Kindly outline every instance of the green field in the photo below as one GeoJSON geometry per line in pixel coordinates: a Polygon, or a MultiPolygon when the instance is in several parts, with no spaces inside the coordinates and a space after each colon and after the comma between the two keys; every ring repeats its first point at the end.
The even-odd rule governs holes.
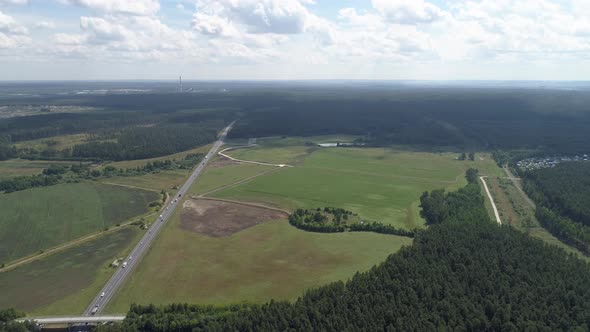
{"type": "MultiPolygon", "coordinates": [[[[501,171],[490,158],[478,159],[473,162],[456,160],[456,153],[440,153],[414,152],[380,148],[322,148],[314,151],[295,167],[281,170],[277,172],[257,178],[247,183],[214,193],[214,197],[254,202],[260,202],[288,209],[332,206],[345,208],[360,214],[364,218],[392,224],[397,227],[413,228],[422,226],[423,222],[418,216],[418,199],[421,193],[427,190],[442,188],[453,190],[465,184],[464,173],[467,168],[472,167],[483,169],[482,173],[496,173],[501,171]]],[[[240,156],[245,159],[253,160],[261,155],[254,150],[243,149],[240,156]]],[[[283,154],[291,152],[293,156],[298,154],[300,147],[283,147],[283,154]]]]}
{"type": "Polygon", "coordinates": [[[81,183],[63,184],[48,187],[31,189],[7,194],[0,195],[0,208],[3,216],[0,220],[0,262],[6,262],[35,253],[40,250],[50,248],[124,221],[132,217],[148,212],[148,203],[160,199],[160,194],[154,192],[90,182],[81,183]]]}
{"type": "Polygon", "coordinates": [[[200,195],[221,187],[232,184],[239,181],[265,172],[273,169],[273,167],[244,163],[233,163],[235,164],[225,165],[222,167],[207,167],[204,172],[196,181],[189,191],[191,194],[200,195]]]}
{"type": "Polygon", "coordinates": [[[100,290],[114,270],[108,266],[115,258],[124,256],[141,232],[131,227],[126,227],[116,232],[87,242],[79,246],[67,249],[61,252],[5,272],[0,273],[0,308],[13,307],[26,312],[30,315],[77,315],[82,313],[91,300],[100,290]]]}
{"type": "Polygon", "coordinates": [[[225,238],[213,238],[184,231],[179,227],[177,218],[166,227],[142,263],[108,309],[109,312],[121,313],[127,311],[131,303],[161,303],[181,302],[211,304],[224,304],[244,302],[262,302],[272,299],[294,299],[307,289],[325,284],[332,281],[350,278],[357,271],[366,270],[385,259],[387,255],[396,251],[403,245],[409,245],[412,239],[401,237],[368,233],[352,233],[330,234],[309,233],[294,228],[285,221],[273,221],[250,228],[225,238]]]}

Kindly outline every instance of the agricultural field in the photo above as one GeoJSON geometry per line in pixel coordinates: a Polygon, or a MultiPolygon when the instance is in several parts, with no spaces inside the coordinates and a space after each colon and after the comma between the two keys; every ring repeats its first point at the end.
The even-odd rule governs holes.
{"type": "Polygon", "coordinates": [[[80,182],[26,190],[0,195],[0,208],[3,216],[0,220],[0,263],[5,263],[78,238],[125,221],[133,217],[149,212],[148,203],[162,199],[158,192],[141,190],[119,186],[114,186],[93,182],[80,182]]]}
{"type": "Polygon", "coordinates": [[[169,192],[174,192],[174,188],[183,184],[189,176],[190,172],[189,170],[183,170],[179,169],[177,170],[163,171],[156,173],[134,176],[124,177],[126,176],[118,176],[107,178],[102,178],[97,181],[106,184],[124,186],[131,188],[150,190],[156,191],[165,190],[169,192]]]}
{"type": "MultiPolygon", "coordinates": [[[[298,208],[312,208],[328,206],[341,207],[360,214],[364,218],[391,224],[395,226],[410,229],[423,226],[423,222],[418,213],[418,200],[421,193],[427,190],[442,188],[453,190],[465,185],[464,172],[468,167],[478,168],[482,174],[501,174],[501,169],[485,154],[478,155],[475,161],[457,161],[455,153],[438,153],[403,151],[394,149],[374,148],[314,148],[303,160],[292,168],[286,168],[252,180],[244,184],[213,193],[213,197],[252,202],[259,202],[291,210],[298,208]]],[[[242,149],[240,153],[240,159],[255,160],[262,154],[253,149],[242,149]]],[[[282,146],[282,154],[294,157],[300,156],[301,146],[282,146]]],[[[264,152],[264,146],[257,148],[264,152]]],[[[235,157],[235,152],[229,153],[235,157]]]]}
{"type": "Polygon", "coordinates": [[[0,161],[0,180],[20,176],[24,176],[41,174],[43,170],[53,165],[71,165],[73,162],[65,161],[52,161],[36,160],[34,161],[22,159],[10,159],[12,160],[0,161]]]}
{"type": "Polygon", "coordinates": [[[126,312],[131,303],[161,303],[182,302],[209,304],[223,304],[247,302],[263,302],[272,298],[291,300],[301,295],[306,289],[316,287],[332,281],[349,279],[356,271],[363,271],[384,260],[389,254],[398,250],[403,245],[412,244],[410,238],[370,233],[351,233],[325,234],[304,232],[293,227],[284,219],[274,219],[281,216],[280,212],[228,203],[189,199],[184,201],[182,212],[177,212],[163,231],[142,263],[108,308],[108,312],[117,313],[126,312]]]}
{"type": "Polygon", "coordinates": [[[112,233],[92,240],[47,257],[5,272],[0,273],[0,308],[13,307],[26,312],[32,316],[57,315],[74,315],[82,313],[90,301],[100,290],[106,281],[115,270],[108,265],[118,257],[124,257],[142,232],[135,227],[126,227],[112,233]]]}

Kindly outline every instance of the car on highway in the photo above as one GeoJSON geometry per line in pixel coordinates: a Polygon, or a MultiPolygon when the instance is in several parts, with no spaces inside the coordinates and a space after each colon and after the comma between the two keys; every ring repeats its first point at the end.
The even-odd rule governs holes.
{"type": "Polygon", "coordinates": [[[102,292],[100,296],[100,297],[104,297],[105,296],[105,292],[102,292]]]}
{"type": "Polygon", "coordinates": [[[122,267],[123,268],[125,268],[127,266],[127,262],[123,262],[122,267]]]}
{"type": "Polygon", "coordinates": [[[91,315],[95,315],[98,310],[98,305],[97,305],[92,309],[91,314],[91,315]]]}

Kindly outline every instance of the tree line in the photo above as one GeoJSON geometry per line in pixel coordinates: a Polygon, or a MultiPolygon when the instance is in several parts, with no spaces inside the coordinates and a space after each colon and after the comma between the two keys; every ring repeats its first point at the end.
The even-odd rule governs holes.
{"type": "Polygon", "coordinates": [[[590,321],[590,265],[557,247],[548,245],[508,226],[498,226],[489,219],[483,204],[483,197],[475,184],[471,183],[454,194],[445,194],[443,205],[447,207],[445,218],[417,235],[412,246],[405,247],[368,271],[355,274],[349,281],[332,283],[306,292],[294,302],[271,301],[264,304],[240,305],[217,307],[184,304],[156,305],[132,305],[123,323],[98,327],[97,331],[298,331],[323,330],[327,331],[366,330],[376,331],[489,330],[521,331],[588,330],[590,321]]]}
{"type": "Polygon", "coordinates": [[[53,165],[43,170],[41,174],[28,176],[22,176],[0,180],[0,192],[9,193],[39,187],[45,187],[68,182],[78,182],[82,180],[95,179],[105,177],[126,176],[138,176],[168,170],[183,169],[187,170],[193,168],[202,161],[204,154],[200,153],[194,153],[186,155],[183,159],[179,160],[174,159],[158,160],[152,162],[148,162],[144,165],[133,168],[118,168],[108,165],[101,169],[97,168],[92,169],[89,165],[80,163],[67,166],[59,165],[53,165]]]}

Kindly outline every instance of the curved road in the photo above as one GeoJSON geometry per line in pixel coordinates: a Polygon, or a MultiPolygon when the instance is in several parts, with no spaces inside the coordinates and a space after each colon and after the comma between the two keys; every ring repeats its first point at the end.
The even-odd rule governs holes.
{"type": "Polygon", "coordinates": [[[223,130],[218,140],[209,151],[204,159],[190,176],[184,184],[178,191],[176,195],[158,218],[153,223],[139,242],[124,261],[125,267],[121,266],[117,270],[84,312],[83,315],[88,316],[100,314],[133,269],[140,261],[142,257],[158,234],[164,223],[170,218],[179,202],[178,198],[184,195],[203,170],[208,162],[215,154],[222,144],[227,134],[231,129],[235,121],[223,130]]]}

